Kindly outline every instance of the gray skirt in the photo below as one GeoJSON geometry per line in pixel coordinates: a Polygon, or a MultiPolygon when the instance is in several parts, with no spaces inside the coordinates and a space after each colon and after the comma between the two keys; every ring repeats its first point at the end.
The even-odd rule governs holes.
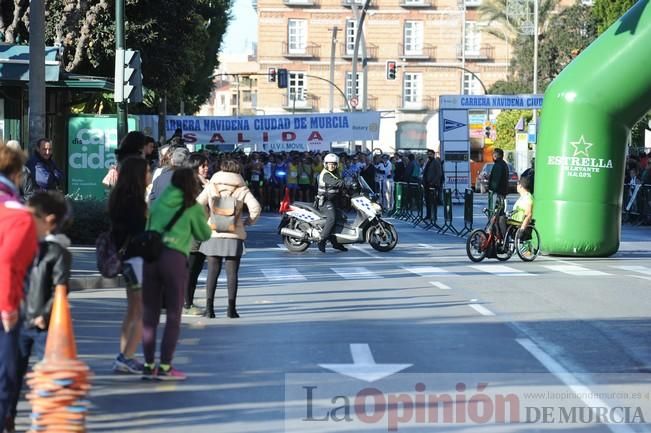
{"type": "Polygon", "coordinates": [[[244,250],[244,241],[240,239],[228,238],[210,238],[209,240],[202,242],[198,251],[207,256],[230,257],[241,257],[244,250]]]}

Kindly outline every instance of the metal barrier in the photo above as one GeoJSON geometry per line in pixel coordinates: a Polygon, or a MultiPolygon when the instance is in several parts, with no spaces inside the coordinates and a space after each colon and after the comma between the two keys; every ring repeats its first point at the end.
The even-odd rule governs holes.
{"type": "Polygon", "coordinates": [[[444,224],[438,232],[438,233],[443,234],[451,230],[455,235],[460,233],[454,228],[453,223],[452,189],[444,189],[444,204],[443,202],[444,209],[444,224]]]}
{"type": "Polygon", "coordinates": [[[466,189],[464,195],[464,226],[462,230],[458,231],[458,236],[464,236],[469,233],[473,229],[474,205],[474,193],[472,189],[466,189]]]}
{"type": "MultiPolygon", "coordinates": [[[[472,230],[474,213],[474,192],[470,189],[466,189],[464,195],[464,227],[460,230],[454,227],[453,220],[453,194],[451,189],[443,189],[443,206],[444,222],[442,226],[438,224],[438,217],[439,191],[435,188],[424,188],[419,183],[403,182],[396,182],[394,189],[394,207],[386,211],[386,215],[401,220],[412,223],[414,227],[420,225],[426,230],[435,229],[442,234],[449,232],[459,236],[464,236],[472,230]],[[428,213],[431,218],[426,218],[428,213]]],[[[492,203],[492,196],[488,197],[492,203]]]]}
{"type": "Polygon", "coordinates": [[[624,184],[622,206],[622,223],[629,223],[634,225],[647,224],[651,224],[651,185],[647,184],[636,184],[632,185],[628,184],[624,184]]]}

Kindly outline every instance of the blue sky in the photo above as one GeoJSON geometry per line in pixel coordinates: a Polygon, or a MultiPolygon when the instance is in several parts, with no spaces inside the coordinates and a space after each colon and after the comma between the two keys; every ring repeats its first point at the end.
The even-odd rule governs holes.
{"type": "Polygon", "coordinates": [[[252,53],[251,44],[257,42],[257,16],[255,11],[252,6],[252,0],[234,0],[232,11],[232,17],[223,40],[222,48],[222,52],[227,54],[248,53],[252,53]]]}

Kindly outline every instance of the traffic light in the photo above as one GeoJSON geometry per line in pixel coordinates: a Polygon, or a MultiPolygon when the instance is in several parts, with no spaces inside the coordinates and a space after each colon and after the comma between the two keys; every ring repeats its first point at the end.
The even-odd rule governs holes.
{"type": "Polygon", "coordinates": [[[287,69],[282,68],[277,70],[277,87],[282,89],[283,88],[287,88],[288,86],[288,73],[287,69]]]}
{"type": "Polygon", "coordinates": [[[127,101],[132,103],[143,102],[141,59],[139,51],[118,49],[116,50],[115,69],[114,102],[121,102],[127,101]]]}
{"type": "Polygon", "coordinates": [[[386,64],[386,79],[389,80],[394,80],[396,79],[397,69],[397,65],[396,61],[387,61],[386,64]]]}
{"type": "Polygon", "coordinates": [[[268,68],[268,82],[275,82],[276,80],[276,68],[268,68]]]}
{"type": "Polygon", "coordinates": [[[490,138],[491,136],[491,126],[489,125],[487,126],[485,126],[485,136],[486,138],[490,138]]]}

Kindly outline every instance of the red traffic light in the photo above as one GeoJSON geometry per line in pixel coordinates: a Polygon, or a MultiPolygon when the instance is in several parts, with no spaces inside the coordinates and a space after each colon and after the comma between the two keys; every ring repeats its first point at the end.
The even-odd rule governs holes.
{"type": "Polygon", "coordinates": [[[394,80],[396,79],[397,71],[397,65],[396,61],[387,61],[386,64],[386,79],[389,80],[394,80]]]}

